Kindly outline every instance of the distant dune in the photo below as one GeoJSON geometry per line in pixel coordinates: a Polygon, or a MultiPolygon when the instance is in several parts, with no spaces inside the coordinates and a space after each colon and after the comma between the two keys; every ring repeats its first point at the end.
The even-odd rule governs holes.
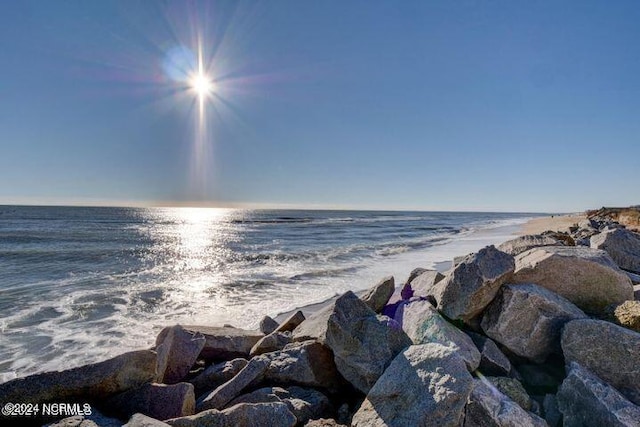
{"type": "Polygon", "coordinates": [[[597,210],[591,210],[586,212],[588,218],[605,218],[621,223],[631,230],[640,231],[640,205],[636,205],[629,207],[622,208],[614,207],[603,207],[597,210]]]}

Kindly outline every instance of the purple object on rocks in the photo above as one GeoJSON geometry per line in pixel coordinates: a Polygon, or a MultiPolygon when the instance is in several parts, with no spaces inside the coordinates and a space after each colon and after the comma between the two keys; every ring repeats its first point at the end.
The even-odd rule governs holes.
{"type": "Polygon", "coordinates": [[[404,300],[400,300],[392,304],[389,304],[384,307],[381,313],[383,315],[387,316],[392,319],[399,321],[395,317],[398,307],[407,303],[408,302],[404,300]]]}
{"type": "Polygon", "coordinates": [[[414,293],[413,288],[412,290],[411,284],[407,283],[403,286],[403,287],[401,291],[401,296],[403,300],[407,300],[413,297],[414,293]]]}

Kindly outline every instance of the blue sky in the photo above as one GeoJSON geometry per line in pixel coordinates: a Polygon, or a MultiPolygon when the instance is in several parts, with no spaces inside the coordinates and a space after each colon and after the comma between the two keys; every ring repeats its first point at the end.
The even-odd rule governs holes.
{"type": "Polygon", "coordinates": [[[638,1],[428,1],[320,1],[218,2],[80,1],[39,1],[0,2],[0,203],[77,204],[191,204],[398,209],[534,211],[559,212],[640,203],[640,8],[638,1]],[[216,91],[205,104],[206,133],[198,134],[197,95],[167,74],[168,52],[180,46],[196,52],[198,37],[216,91]]]}

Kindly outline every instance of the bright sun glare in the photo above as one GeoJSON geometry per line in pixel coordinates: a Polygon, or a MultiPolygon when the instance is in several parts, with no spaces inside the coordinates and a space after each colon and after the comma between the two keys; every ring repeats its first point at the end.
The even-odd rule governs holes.
{"type": "Polygon", "coordinates": [[[200,97],[206,97],[214,91],[214,85],[210,78],[205,74],[201,72],[196,73],[198,74],[193,75],[189,81],[190,86],[196,93],[200,97]]]}

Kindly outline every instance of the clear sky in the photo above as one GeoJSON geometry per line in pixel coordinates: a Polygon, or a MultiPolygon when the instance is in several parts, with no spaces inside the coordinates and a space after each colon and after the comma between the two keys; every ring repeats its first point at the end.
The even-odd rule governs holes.
{"type": "Polygon", "coordinates": [[[561,212],[640,203],[640,1],[328,1],[206,2],[21,0],[0,2],[0,203],[77,204],[190,204],[417,209],[529,211],[561,212]],[[185,81],[196,61],[199,39],[206,72],[216,89],[204,99],[204,119],[200,123],[198,96],[185,81]]]}

